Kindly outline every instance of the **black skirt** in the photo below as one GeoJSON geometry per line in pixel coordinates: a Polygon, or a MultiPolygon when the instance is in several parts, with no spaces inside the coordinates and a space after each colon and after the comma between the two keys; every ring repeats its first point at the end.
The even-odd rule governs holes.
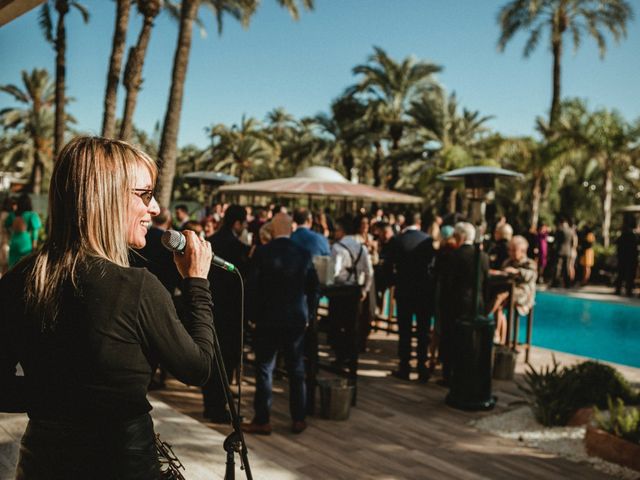
{"type": "Polygon", "coordinates": [[[148,413],[125,422],[91,422],[81,423],[46,420],[30,420],[22,439],[16,475],[16,480],[63,480],[88,479],[111,480],[154,480],[160,477],[160,468],[155,447],[155,439],[152,420],[148,413]]]}

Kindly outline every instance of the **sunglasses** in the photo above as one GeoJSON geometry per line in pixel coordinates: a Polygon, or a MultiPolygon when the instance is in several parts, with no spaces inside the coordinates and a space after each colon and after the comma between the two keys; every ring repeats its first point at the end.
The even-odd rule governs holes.
{"type": "Polygon", "coordinates": [[[150,203],[154,196],[154,190],[152,189],[143,189],[135,188],[133,189],[132,190],[132,194],[133,193],[139,197],[140,197],[145,206],[149,206],[150,203]]]}

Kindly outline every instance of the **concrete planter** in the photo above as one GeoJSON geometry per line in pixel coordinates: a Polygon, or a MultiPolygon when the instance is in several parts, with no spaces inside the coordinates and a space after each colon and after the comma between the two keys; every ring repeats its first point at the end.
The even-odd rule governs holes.
{"type": "Polygon", "coordinates": [[[588,426],[586,431],[585,440],[585,447],[589,455],[596,456],[610,462],[618,464],[635,470],[640,471],[640,444],[633,443],[594,427],[588,426]]]}

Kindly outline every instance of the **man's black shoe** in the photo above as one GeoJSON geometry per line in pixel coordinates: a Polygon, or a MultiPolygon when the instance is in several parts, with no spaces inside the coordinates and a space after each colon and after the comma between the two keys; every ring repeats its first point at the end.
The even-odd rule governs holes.
{"type": "Polygon", "coordinates": [[[410,376],[409,371],[403,370],[394,370],[391,375],[399,379],[408,381],[410,380],[410,376]]]}
{"type": "Polygon", "coordinates": [[[206,419],[213,423],[220,424],[226,424],[230,423],[230,416],[227,412],[217,413],[209,412],[205,411],[203,415],[206,419]]]}

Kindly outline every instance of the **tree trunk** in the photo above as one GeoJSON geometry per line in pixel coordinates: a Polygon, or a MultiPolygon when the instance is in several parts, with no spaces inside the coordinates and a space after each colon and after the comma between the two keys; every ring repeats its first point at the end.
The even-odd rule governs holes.
{"type": "Polygon", "coordinates": [[[34,152],[33,165],[29,181],[29,186],[28,191],[34,194],[40,194],[41,192],[42,176],[43,164],[41,158],[40,153],[36,148],[34,152]]]}
{"type": "Polygon", "coordinates": [[[381,143],[378,141],[374,141],[375,151],[375,155],[372,168],[373,170],[374,186],[379,187],[382,183],[380,171],[382,165],[382,161],[383,155],[381,143]]]}
{"type": "Polygon", "coordinates": [[[160,166],[160,174],[158,184],[158,200],[161,206],[168,206],[171,198],[176,165],[177,143],[183,94],[191,43],[193,22],[201,0],[182,0],[181,15],[178,42],[175,54],[172,75],[172,81],[167,109],[165,116],[158,158],[160,166]]]}
{"type": "MultiPolygon", "coordinates": [[[[28,186],[28,192],[36,194],[40,194],[42,190],[43,173],[44,165],[42,156],[45,149],[44,144],[45,142],[43,138],[38,135],[35,131],[31,131],[30,134],[34,149],[32,170],[30,176],[28,186]]],[[[36,103],[34,113],[35,117],[39,118],[39,106],[36,103]]]]}
{"type": "Polygon", "coordinates": [[[353,167],[354,169],[354,158],[351,152],[349,151],[342,156],[342,163],[344,168],[346,172],[346,178],[350,180],[351,180],[352,172],[353,167]]]}
{"type": "Polygon", "coordinates": [[[131,4],[131,0],[117,0],[116,22],[112,44],[112,48],[107,79],[107,84],[105,93],[102,132],[102,137],[112,138],[115,132],[117,93],[122,61],[126,42],[126,38],[131,4]]]}
{"type": "Polygon", "coordinates": [[[451,188],[448,195],[448,199],[447,212],[450,213],[456,213],[457,209],[457,193],[458,193],[456,188],[451,188]]]}
{"type": "Polygon", "coordinates": [[[136,46],[130,49],[125,71],[125,75],[123,81],[127,93],[119,138],[126,141],[130,140],[133,129],[133,117],[137,101],[138,92],[142,83],[142,71],[147,48],[153,26],[154,16],[145,16],[143,26],[140,32],[136,46]]]}
{"type": "MultiPolygon", "coordinates": [[[[394,188],[399,179],[399,166],[398,161],[396,155],[392,155],[391,162],[391,171],[387,188],[392,189],[394,188]]],[[[392,141],[392,153],[397,153],[399,149],[399,145],[400,137],[393,136],[392,141]]]]}
{"type": "Polygon", "coordinates": [[[613,178],[613,169],[610,160],[607,158],[605,165],[605,181],[603,199],[603,222],[602,226],[603,242],[604,247],[608,247],[610,243],[611,208],[612,204],[613,178]]]}
{"type": "Polygon", "coordinates": [[[58,15],[57,30],[55,42],[56,54],[56,74],[55,97],[55,115],[54,138],[54,156],[56,159],[64,144],[64,138],[66,122],[65,113],[65,84],[66,68],[65,64],[66,48],[66,35],[64,19],[69,9],[69,5],[67,0],[56,0],[56,8],[58,15]]]}
{"type": "Polygon", "coordinates": [[[550,112],[549,124],[553,133],[556,129],[556,123],[560,114],[561,90],[561,68],[562,46],[562,37],[563,33],[566,28],[566,21],[564,9],[560,8],[554,16],[551,35],[552,39],[553,71],[552,69],[552,100],[550,112]]]}
{"type": "Polygon", "coordinates": [[[530,227],[531,230],[536,230],[539,220],[539,216],[542,193],[541,188],[542,172],[536,171],[534,174],[534,181],[532,191],[532,207],[530,227]]]}

